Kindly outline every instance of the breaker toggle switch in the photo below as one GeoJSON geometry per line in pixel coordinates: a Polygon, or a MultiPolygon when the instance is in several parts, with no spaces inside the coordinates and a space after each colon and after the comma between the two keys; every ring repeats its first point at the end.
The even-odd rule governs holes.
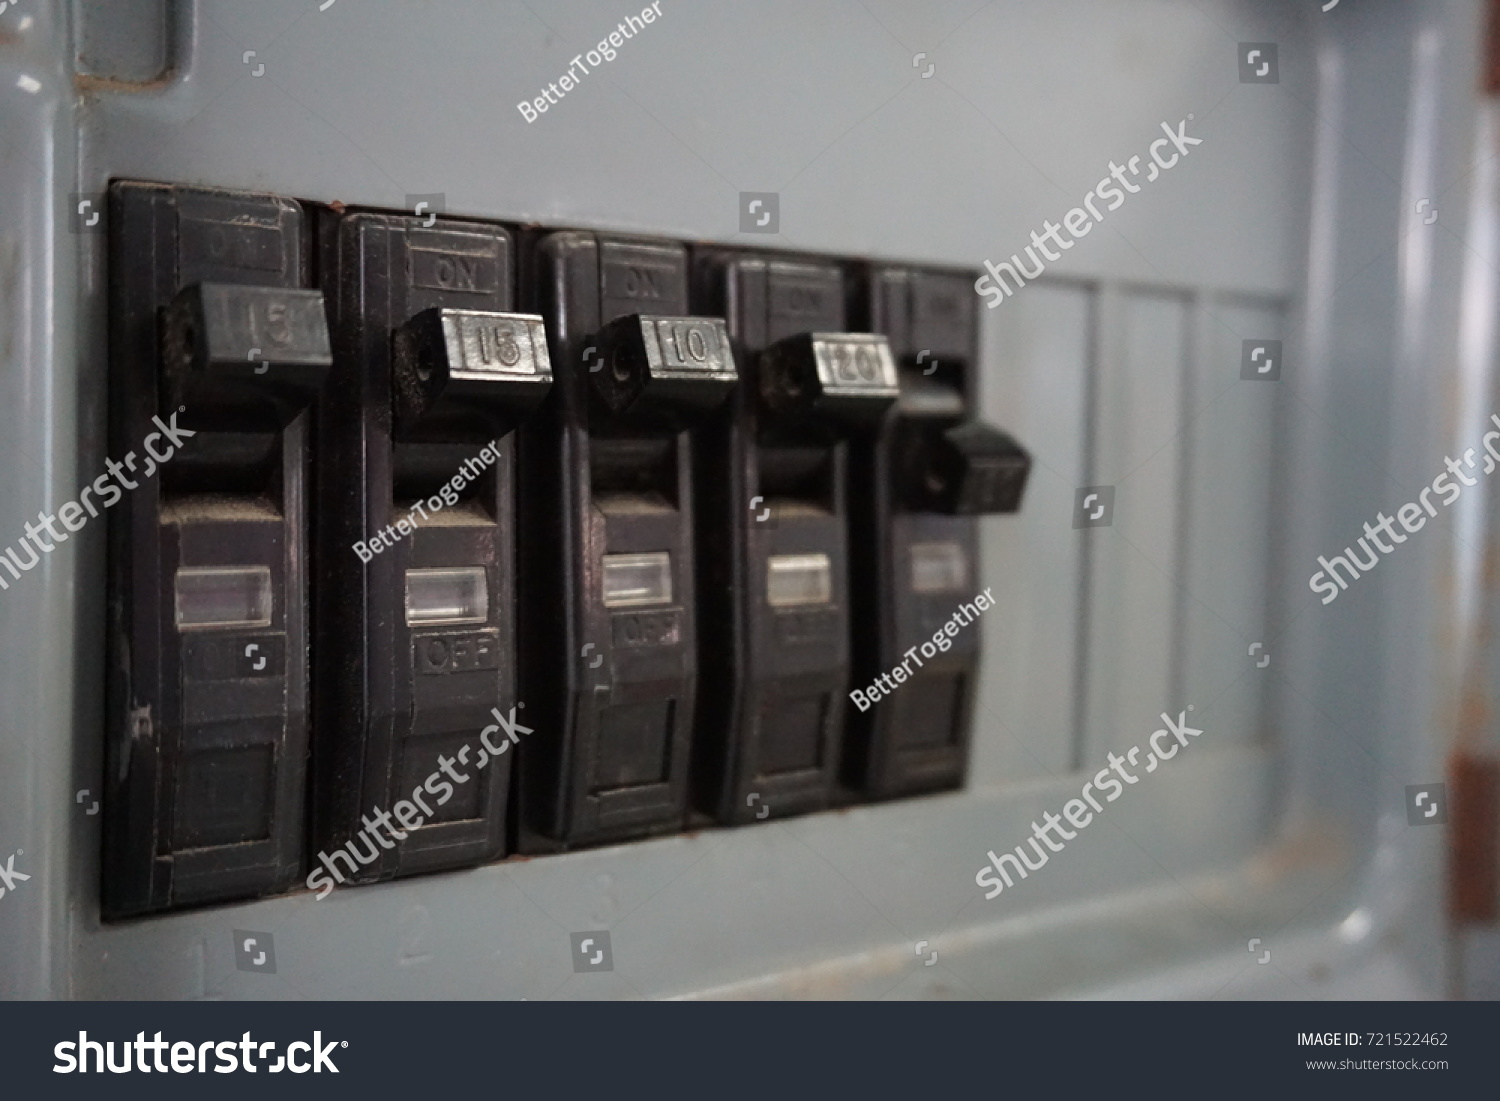
{"type": "Polygon", "coordinates": [[[845,423],[857,427],[876,427],[898,395],[897,371],[886,338],[882,335],[847,333],[806,333],[780,340],[763,353],[760,368],[760,396],[769,414],[845,423]]]}
{"type": "Polygon", "coordinates": [[[613,320],[598,334],[602,355],[602,369],[591,373],[595,393],[610,415],[621,420],[655,420],[665,425],[676,419],[696,417],[721,405],[738,378],[723,320],[698,317],[660,317],[637,314],[613,320]]]}
{"type": "Polygon", "coordinates": [[[975,420],[950,426],[923,426],[907,433],[904,461],[904,496],[907,507],[914,510],[959,515],[1018,512],[1030,468],[1030,456],[1011,436],[975,420]]]}
{"type": "Polygon", "coordinates": [[[871,329],[888,334],[898,365],[900,395],[894,413],[870,445],[857,455],[854,575],[868,598],[856,610],[856,650],[860,682],[867,684],[901,664],[913,647],[937,648],[935,655],[905,669],[899,687],[869,705],[852,707],[844,773],[847,784],[865,798],[884,798],[958,786],[965,771],[979,662],[980,628],[971,619],[984,606],[976,515],[1018,510],[1029,472],[1030,457],[1015,439],[977,420],[978,325],[969,273],[891,267],[866,270],[862,317],[871,329]],[[962,630],[947,631],[954,615],[967,606],[962,630]]]}
{"type": "Polygon", "coordinates": [[[695,807],[723,822],[742,823],[823,809],[834,799],[850,684],[852,606],[863,598],[849,584],[849,461],[852,442],[877,433],[898,395],[898,370],[884,335],[846,332],[844,271],[834,263],[770,261],[754,254],[710,250],[699,256],[701,310],[725,310],[745,379],[726,415],[710,434],[703,481],[706,506],[700,518],[705,669],[721,689],[704,695],[695,748],[695,807]]]}
{"type": "Polygon", "coordinates": [[[524,485],[523,600],[526,699],[537,706],[535,726],[548,732],[521,745],[520,849],[530,854],[681,829],[687,808],[692,723],[697,704],[699,623],[696,460],[707,422],[735,386],[736,364],[722,320],[688,314],[686,249],[673,242],[614,239],[581,232],[555,232],[537,240],[531,256],[557,371],[555,394],[524,432],[523,454],[533,465],[524,485]]]}
{"type": "Polygon", "coordinates": [[[433,307],[418,314],[396,331],[393,347],[393,361],[397,427],[402,431],[425,419],[461,415],[465,406],[501,404],[522,418],[546,397],[552,378],[543,320],[533,315],[433,307]]]}
{"type": "Polygon", "coordinates": [[[264,409],[280,426],[298,413],[323,386],[332,362],[323,296],[318,290],[209,283],[199,283],[183,289],[165,311],[163,353],[166,370],[163,408],[191,408],[197,420],[223,419],[242,427],[245,415],[264,409]]]}

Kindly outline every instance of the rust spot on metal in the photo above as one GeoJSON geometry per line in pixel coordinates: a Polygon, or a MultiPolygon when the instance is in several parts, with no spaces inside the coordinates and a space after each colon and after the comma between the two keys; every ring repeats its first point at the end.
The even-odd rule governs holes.
{"type": "Polygon", "coordinates": [[[1464,692],[1461,698],[1458,729],[1461,740],[1482,735],[1489,727],[1492,716],[1492,710],[1484,693],[1470,689],[1464,692]]]}
{"type": "Polygon", "coordinates": [[[1460,750],[1452,758],[1449,774],[1449,887],[1450,915],[1455,922],[1488,923],[1500,918],[1500,761],[1482,757],[1460,750]]]}
{"type": "Polygon", "coordinates": [[[148,81],[132,81],[86,74],[77,74],[74,78],[75,87],[86,98],[103,93],[126,94],[154,93],[164,91],[177,80],[179,73],[175,67],[169,67],[156,77],[148,81]]]}
{"type": "Polygon", "coordinates": [[[1491,94],[1500,92],[1500,0],[1491,0],[1489,7],[1489,16],[1482,63],[1482,77],[1484,90],[1491,94]]]}

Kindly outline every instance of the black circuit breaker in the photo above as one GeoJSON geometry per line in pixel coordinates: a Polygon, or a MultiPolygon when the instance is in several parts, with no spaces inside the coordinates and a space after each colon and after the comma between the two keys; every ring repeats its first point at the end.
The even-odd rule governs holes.
{"type": "Polygon", "coordinates": [[[524,695],[537,732],[521,747],[520,844],[523,852],[674,831],[684,822],[693,718],[698,695],[699,625],[695,583],[697,495],[693,475],[694,430],[725,399],[736,381],[735,365],[722,319],[689,316],[686,249],[678,243],[614,239],[581,232],[558,232],[537,240],[528,267],[549,334],[558,379],[544,416],[526,430],[523,451],[528,467],[523,510],[524,695]]]}
{"type": "Polygon", "coordinates": [[[743,380],[700,452],[700,566],[704,680],[715,687],[701,700],[695,755],[695,804],[722,822],[740,822],[823,809],[835,795],[851,672],[851,607],[864,597],[850,586],[849,439],[874,437],[896,396],[896,370],[884,336],[847,333],[846,274],[836,263],[709,249],[695,257],[695,278],[702,311],[726,316],[743,380]]]}
{"type": "Polygon", "coordinates": [[[551,369],[541,319],[513,312],[513,238],[500,226],[360,213],[326,218],[321,244],[337,365],[318,422],[316,699],[312,823],[316,863],[336,881],[379,878],[478,863],[504,854],[512,748],[530,719],[516,693],[516,426],[551,387],[551,369]]]}
{"type": "Polygon", "coordinates": [[[1031,460],[1013,438],[977,420],[978,329],[971,274],[878,266],[867,271],[860,314],[870,330],[887,334],[899,365],[900,396],[893,416],[873,443],[856,453],[853,579],[861,598],[855,608],[854,633],[858,685],[867,685],[903,665],[904,683],[866,708],[853,707],[845,770],[847,784],[867,798],[882,798],[959,786],[965,772],[979,655],[979,593],[977,514],[1012,512],[1019,508],[1031,460]],[[944,629],[963,606],[962,629],[944,629]]]}
{"type": "Polygon", "coordinates": [[[125,491],[111,520],[108,639],[109,692],[102,909],[109,918],[283,890],[296,882],[302,858],[305,767],[308,743],[309,405],[318,395],[332,362],[322,294],[309,286],[307,215],[297,203],[268,195],[120,182],[110,189],[110,452],[125,491]]]}

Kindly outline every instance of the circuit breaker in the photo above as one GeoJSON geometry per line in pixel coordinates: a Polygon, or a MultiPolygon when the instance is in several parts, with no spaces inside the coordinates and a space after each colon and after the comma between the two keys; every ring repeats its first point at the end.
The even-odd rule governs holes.
{"type": "Polygon", "coordinates": [[[523,602],[526,694],[546,735],[521,746],[522,851],[618,839],[680,829],[684,822],[695,706],[698,700],[700,639],[695,566],[698,554],[693,454],[703,422],[728,396],[738,376],[722,319],[689,315],[686,248],[673,242],[616,239],[579,232],[559,232],[537,240],[531,268],[557,371],[557,386],[543,417],[527,429],[524,451],[530,472],[524,496],[523,602]]]}
{"type": "Polygon", "coordinates": [[[111,526],[106,813],[103,910],[111,918],[283,890],[295,883],[302,858],[309,699],[308,666],[310,413],[332,363],[322,294],[309,284],[309,220],[298,203],[268,195],[121,182],[111,189],[110,311],[111,451],[124,462],[116,477],[126,489],[111,526]]]}
{"type": "Polygon", "coordinates": [[[327,215],[321,242],[334,333],[335,377],[319,420],[318,473],[317,731],[311,816],[323,871],[337,880],[379,878],[480,862],[504,855],[512,744],[502,733],[524,719],[516,692],[516,481],[515,428],[550,390],[552,373],[541,318],[512,313],[514,252],[511,234],[499,226],[368,213],[327,215]]]}
{"type": "Polygon", "coordinates": [[[695,755],[695,788],[699,809],[731,823],[822,809],[835,795],[851,677],[851,606],[863,597],[850,587],[849,438],[876,435],[897,393],[894,362],[884,336],[847,333],[847,276],[838,263],[706,249],[694,259],[702,310],[726,315],[742,370],[742,383],[699,457],[705,506],[700,515],[705,674],[718,689],[703,698],[695,755]]]}
{"type": "Polygon", "coordinates": [[[856,661],[865,685],[900,667],[904,676],[898,690],[854,710],[844,777],[852,788],[868,797],[879,798],[959,786],[965,772],[979,654],[978,614],[989,606],[978,573],[977,515],[1018,510],[1029,471],[1030,456],[1014,439],[974,418],[978,339],[975,299],[968,274],[875,266],[867,271],[862,306],[869,329],[887,334],[900,367],[900,395],[893,416],[856,456],[855,527],[867,537],[855,539],[854,579],[863,598],[855,608],[856,661]]]}

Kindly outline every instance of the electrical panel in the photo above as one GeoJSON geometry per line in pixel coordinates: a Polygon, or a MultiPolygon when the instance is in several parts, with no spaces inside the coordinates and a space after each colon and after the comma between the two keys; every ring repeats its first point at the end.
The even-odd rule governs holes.
{"type": "Polygon", "coordinates": [[[121,181],[111,190],[111,428],[120,454],[155,430],[176,445],[111,529],[111,778],[103,893],[110,918],[288,890],[310,871],[353,883],[783,815],[961,785],[979,641],[960,608],[981,599],[975,514],[1019,509],[1030,457],[1011,437],[974,419],[978,337],[971,273],[327,206],[264,195],[121,181]]]}

